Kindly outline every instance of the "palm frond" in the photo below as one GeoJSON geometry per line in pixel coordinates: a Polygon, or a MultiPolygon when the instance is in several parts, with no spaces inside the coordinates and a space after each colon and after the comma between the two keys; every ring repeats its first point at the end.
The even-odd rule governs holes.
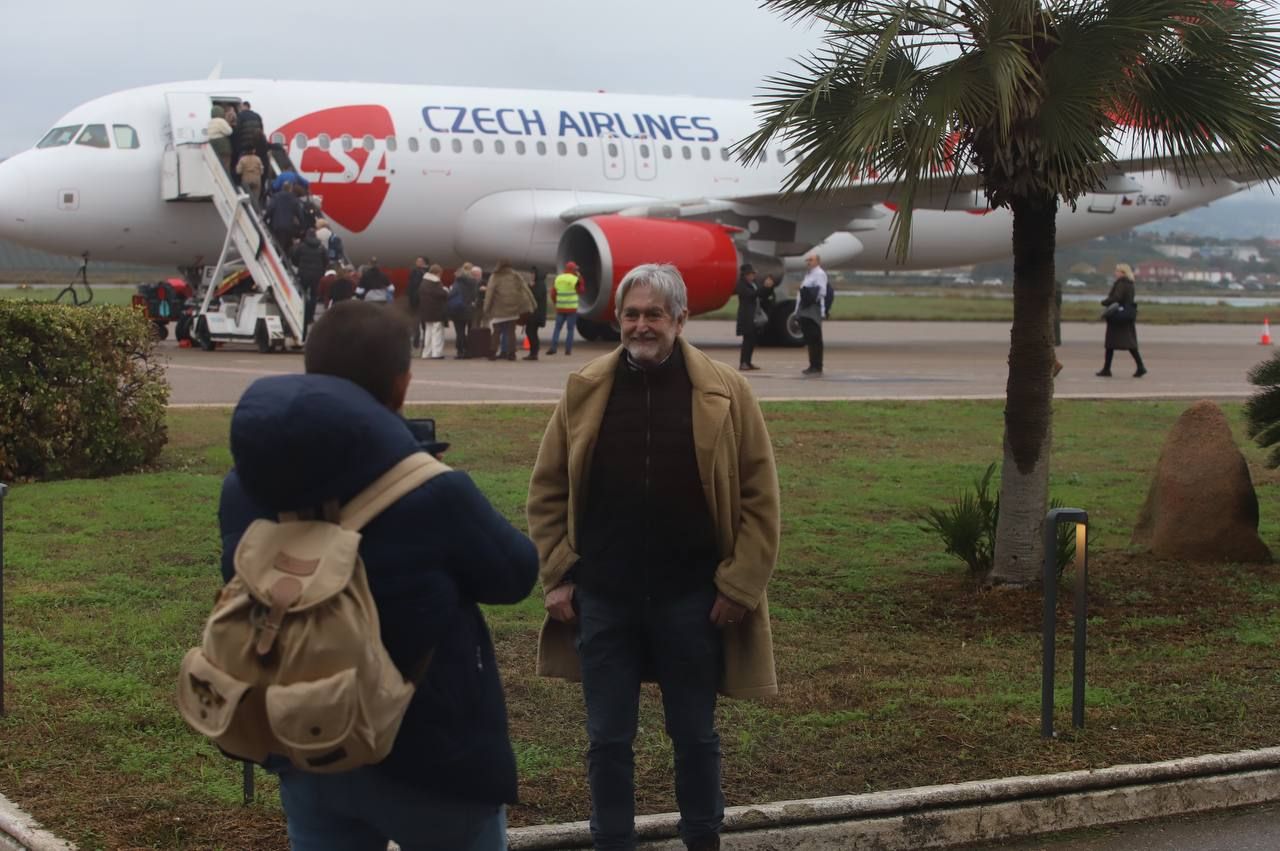
{"type": "Polygon", "coordinates": [[[798,153],[782,189],[823,193],[854,180],[875,179],[895,182],[899,206],[892,233],[899,258],[907,256],[912,210],[923,184],[950,170],[977,167],[993,205],[1007,205],[1013,198],[1054,198],[1069,202],[1099,186],[1116,157],[1110,146],[1123,141],[1144,165],[1194,177],[1242,176],[1265,181],[1280,176],[1280,26],[1262,0],[962,0],[938,4],[933,0],[770,0],[763,5],[788,16],[813,20],[825,26],[824,48],[799,60],[794,72],[768,79],[758,107],[761,128],[735,148],[745,161],[760,157],[772,139],[781,138],[798,153]]]}

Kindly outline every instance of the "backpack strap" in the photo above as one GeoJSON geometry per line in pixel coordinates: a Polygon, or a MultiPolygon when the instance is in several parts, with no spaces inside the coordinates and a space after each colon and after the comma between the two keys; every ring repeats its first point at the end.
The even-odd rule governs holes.
{"type": "Polygon", "coordinates": [[[339,517],[339,523],[343,528],[353,531],[358,531],[379,514],[405,495],[441,473],[448,472],[451,468],[425,452],[417,452],[405,458],[381,476],[342,507],[339,517]]]}

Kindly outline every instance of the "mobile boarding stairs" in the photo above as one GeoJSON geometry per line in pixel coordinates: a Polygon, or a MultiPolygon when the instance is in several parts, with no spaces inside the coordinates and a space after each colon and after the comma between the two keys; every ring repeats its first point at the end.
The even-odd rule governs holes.
{"type": "MultiPolygon", "coordinates": [[[[203,349],[212,351],[218,343],[254,343],[261,352],[283,351],[288,344],[301,345],[303,333],[304,300],[290,267],[246,192],[235,186],[205,137],[211,101],[206,95],[167,94],[174,143],[164,151],[163,196],[167,202],[212,202],[228,231],[216,264],[206,269],[192,337],[203,349]],[[246,270],[253,283],[252,290],[243,284],[218,292],[225,277],[246,270]]],[[[273,157],[268,157],[266,180],[282,168],[273,157]]]]}

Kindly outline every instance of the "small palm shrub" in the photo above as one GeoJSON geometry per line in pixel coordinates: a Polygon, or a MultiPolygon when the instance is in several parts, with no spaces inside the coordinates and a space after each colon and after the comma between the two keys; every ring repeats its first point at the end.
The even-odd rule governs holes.
{"type": "MultiPolygon", "coordinates": [[[[946,508],[929,508],[925,514],[925,528],[938,533],[948,554],[956,556],[968,566],[971,577],[977,582],[984,582],[992,567],[1000,500],[999,490],[992,492],[991,484],[997,470],[997,464],[992,462],[975,482],[972,490],[963,492],[946,508]]],[[[1060,524],[1057,529],[1057,575],[1061,576],[1065,568],[1075,557],[1075,533],[1073,524],[1060,524]]],[[[1050,508],[1062,507],[1062,501],[1055,499],[1050,502],[1050,508]]]]}
{"type": "Polygon", "coordinates": [[[1273,447],[1266,461],[1267,466],[1273,468],[1280,467],[1280,435],[1280,353],[1254,367],[1248,374],[1248,381],[1261,389],[1248,399],[1244,407],[1248,436],[1262,448],[1273,447]]]}

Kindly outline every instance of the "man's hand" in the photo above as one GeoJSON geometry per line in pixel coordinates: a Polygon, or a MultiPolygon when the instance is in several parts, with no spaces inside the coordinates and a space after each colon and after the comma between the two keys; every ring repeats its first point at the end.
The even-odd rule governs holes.
{"type": "Polygon", "coordinates": [[[544,608],[553,619],[565,623],[572,623],[577,619],[572,603],[575,587],[573,582],[564,582],[546,593],[544,600],[544,608]]]}
{"type": "Polygon", "coordinates": [[[717,627],[722,627],[739,623],[746,614],[747,609],[729,598],[722,593],[717,593],[717,597],[710,614],[710,620],[717,627]]]}

